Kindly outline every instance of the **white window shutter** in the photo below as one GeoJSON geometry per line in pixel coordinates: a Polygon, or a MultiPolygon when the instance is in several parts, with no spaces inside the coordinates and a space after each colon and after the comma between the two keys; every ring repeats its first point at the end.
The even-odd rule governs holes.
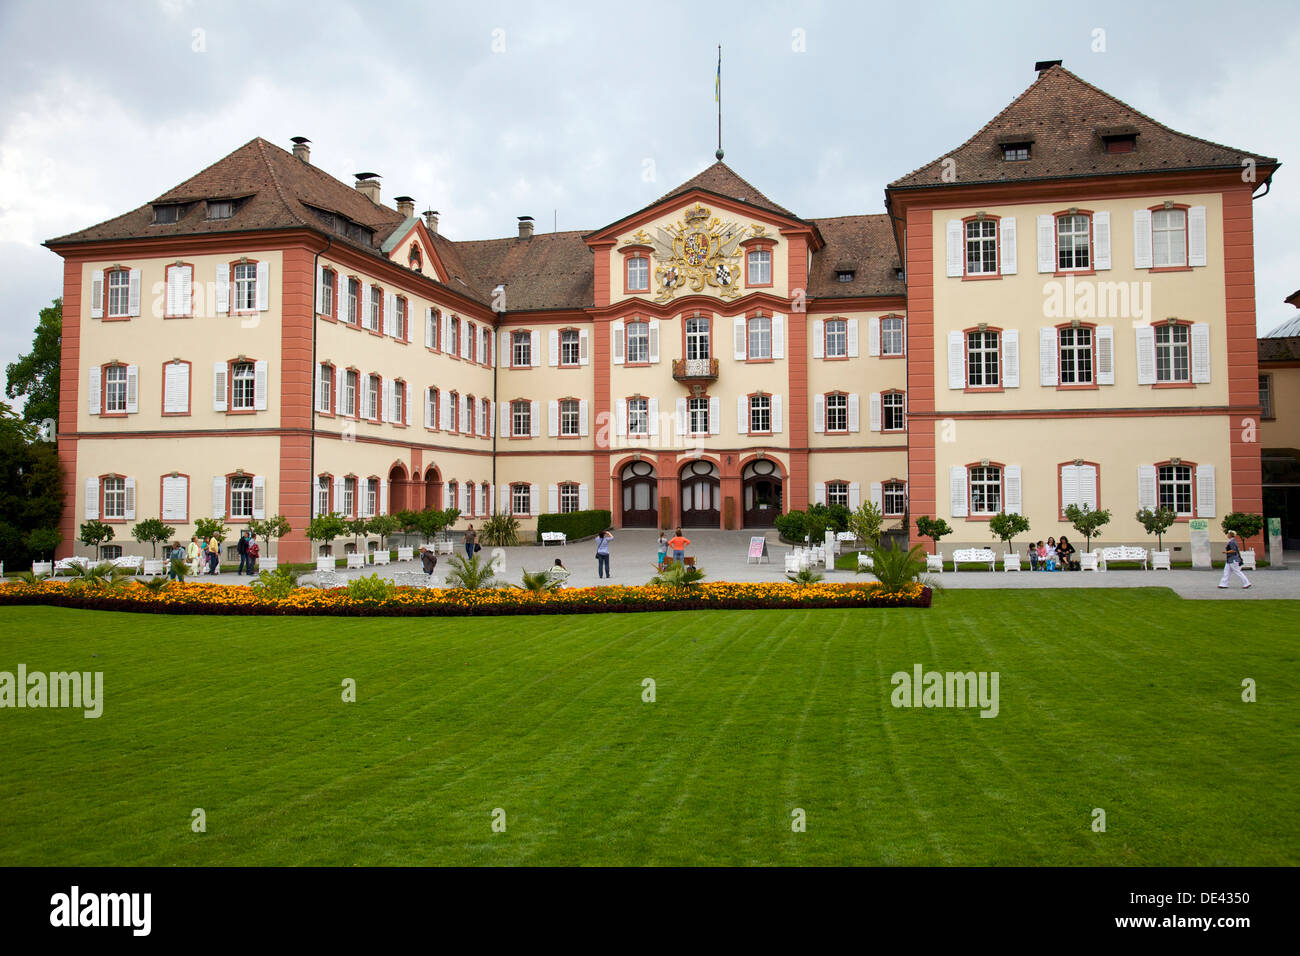
{"type": "Polygon", "coordinates": [[[1137,380],[1139,385],[1156,383],[1156,375],[1154,329],[1150,326],[1140,326],[1135,329],[1136,337],[1137,365],[1137,380]]]}
{"type": "Polygon", "coordinates": [[[826,505],[826,484],[820,482],[815,484],[814,489],[814,504],[826,505]]]}
{"type": "Polygon", "coordinates": [[[177,270],[179,274],[179,304],[181,314],[188,315],[193,314],[193,266],[186,265],[177,270]]]}
{"type": "Polygon", "coordinates": [[[825,324],[823,320],[816,318],[813,322],[813,350],[812,355],[814,359],[819,359],[824,358],[824,334],[825,324]]]}
{"type": "Polygon", "coordinates": [[[93,270],[92,275],[91,302],[91,318],[103,318],[104,292],[104,270],[93,270]]]}
{"type": "Polygon", "coordinates": [[[648,338],[648,344],[649,362],[656,365],[660,360],[660,321],[657,319],[651,319],[649,323],[648,338]]]}
{"type": "Polygon", "coordinates": [[[587,437],[589,433],[589,406],[587,398],[579,400],[579,429],[581,437],[587,437]]]}
{"type": "Polygon", "coordinates": [[[337,415],[344,415],[343,405],[342,401],[344,392],[344,378],[347,371],[341,366],[337,366],[335,370],[335,384],[334,407],[337,415]]]}
{"type": "Polygon", "coordinates": [[[584,366],[588,364],[589,360],[589,334],[586,328],[579,330],[579,350],[580,364],[584,366]]]}
{"type": "Polygon", "coordinates": [[[1110,216],[1108,211],[1101,211],[1093,214],[1092,218],[1094,263],[1094,270],[1111,270],[1110,216]]]}
{"type": "Polygon", "coordinates": [[[1002,347],[1003,387],[1019,387],[1019,362],[1018,329],[1010,329],[1004,331],[1002,335],[1002,347]]]}
{"type": "Polygon", "coordinates": [[[1153,261],[1152,254],[1152,220],[1151,211],[1147,209],[1134,210],[1133,217],[1134,268],[1141,269],[1147,269],[1152,268],[1153,261]]]}
{"type": "Polygon", "coordinates": [[[511,514],[511,502],[510,487],[507,483],[500,486],[500,514],[511,514]]]}
{"type": "Polygon", "coordinates": [[[550,330],[548,333],[548,365],[552,367],[558,366],[560,358],[559,334],[558,330],[550,330]]]}
{"type": "Polygon", "coordinates": [[[589,489],[587,484],[579,484],[579,510],[588,511],[590,507],[589,500],[589,489]]]}
{"type": "Polygon", "coordinates": [[[814,433],[824,433],[825,429],[825,396],[819,393],[814,396],[814,404],[813,429],[814,433]]]}
{"type": "Polygon", "coordinates": [[[411,424],[412,414],[413,394],[413,390],[410,383],[406,383],[404,389],[404,419],[403,423],[408,426],[411,424]]]}
{"type": "Polygon", "coordinates": [[[379,495],[379,512],[382,516],[388,514],[388,505],[389,483],[387,479],[380,480],[379,495]]]}
{"type": "Polygon", "coordinates": [[[178,315],[180,308],[179,303],[180,267],[165,268],[165,315],[178,315]]]}
{"type": "Polygon", "coordinates": [[[1216,504],[1215,465],[1204,464],[1196,466],[1196,491],[1197,495],[1196,510],[1197,516],[1201,518],[1217,517],[1216,504]]]}
{"type": "MultiPolygon", "coordinates": [[[[471,359],[473,351],[472,335],[470,330],[470,326],[467,320],[461,320],[459,335],[459,353],[461,358],[467,361],[471,359]]],[[[538,365],[540,360],[538,353],[538,338],[537,333],[533,333],[532,344],[532,362],[534,366],[538,365]]]]}
{"type": "Polygon", "coordinates": [[[559,488],[557,484],[548,484],[547,488],[548,498],[547,512],[553,514],[559,512],[559,488]]]}
{"type": "Polygon", "coordinates": [[[1086,505],[1090,510],[1095,511],[1099,509],[1099,504],[1097,490],[1097,467],[1093,465],[1083,465],[1078,468],[1078,493],[1081,506],[1086,505]]]}
{"type": "Polygon", "coordinates": [[[1072,465],[1061,465],[1060,470],[1060,505],[1062,514],[1073,504],[1079,504],[1079,467],[1072,465]]]}
{"type": "Polygon", "coordinates": [[[442,391],[439,395],[440,429],[448,432],[452,426],[452,411],[451,396],[450,392],[442,391]]]}
{"type": "Polygon", "coordinates": [[[531,437],[540,437],[540,409],[538,401],[534,400],[530,402],[530,415],[531,437]]]}
{"type": "Polygon", "coordinates": [[[1191,382],[1198,384],[1203,384],[1211,382],[1210,339],[1210,327],[1208,323],[1198,322],[1192,324],[1190,332],[1191,366],[1191,382]]]}
{"type": "Polygon", "coordinates": [[[138,402],[139,380],[138,366],[129,364],[126,368],[126,413],[138,413],[138,402]]]}
{"type": "Polygon", "coordinates": [[[266,312],[269,308],[269,263],[265,261],[258,261],[256,268],[256,294],[257,310],[266,312]]]}
{"type": "Polygon", "coordinates": [[[716,435],[720,434],[721,422],[721,401],[720,397],[714,396],[709,398],[709,430],[711,435],[716,435]]]}
{"type": "MultiPolygon", "coordinates": [[[[856,511],[861,505],[861,491],[859,482],[850,482],[848,488],[848,505],[850,509],[856,511]]],[[[872,484],[872,489],[879,488],[879,483],[872,484]]],[[[874,489],[870,492],[874,494],[874,489]]]]}
{"type": "Polygon", "coordinates": [[[133,317],[139,317],[141,308],[141,270],[132,268],[129,272],[128,297],[128,314],[133,317]]]}
{"type": "Polygon", "coordinates": [[[1193,267],[1207,265],[1207,229],[1206,206],[1192,206],[1188,211],[1187,221],[1188,235],[1188,265],[1193,267]]]}
{"type": "Polygon", "coordinates": [[[1056,272],[1055,217],[1049,214],[1042,214],[1037,217],[1037,233],[1038,273],[1052,273],[1056,272]]]}
{"type": "Polygon", "coordinates": [[[84,508],[86,520],[97,520],[99,516],[99,481],[97,477],[90,477],[85,480],[84,508]]]}
{"type": "Polygon", "coordinates": [[[857,392],[849,392],[849,431],[854,432],[862,430],[862,412],[861,408],[862,404],[857,392]]]}
{"type": "Polygon", "coordinates": [[[424,428],[430,428],[434,427],[433,418],[433,410],[430,406],[429,400],[430,392],[426,389],[423,402],[424,410],[424,428]]]}
{"type": "Polygon", "coordinates": [[[548,437],[558,437],[559,433],[559,402],[556,400],[548,400],[548,427],[547,431],[548,437]]]}
{"type": "Polygon", "coordinates": [[[613,323],[611,328],[612,342],[612,358],[613,364],[619,365],[624,364],[625,357],[624,338],[624,320],[618,320],[613,323]]]}
{"type": "Polygon", "coordinates": [[[869,318],[868,355],[872,357],[878,357],[881,353],[881,328],[880,319],[877,315],[869,318]]]}
{"type": "Polygon", "coordinates": [[[733,358],[737,361],[744,361],[747,357],[746,324],[745,316],[735,316],[733,322],[733,358]]]}
{"type": "Polygon", "coordinates": [[[967,472],[964,466],[950,466],[950,512],[952,517],[967,517],[966,493],[967,489],[967,472]]]}
{"type": "Polygon", "coordinates": [[[268,370],[266,360],[259,360],[254,363],[254,380],[255,390],[254,401],[256,410],[263,411],[267,410],[268,388],[267,374],[268,370]]]}
{"type": "Polygon", "coordinates": [[[89,379],[88,386],[88,414],[97,416],[101,414],[101,369],[97,366],[91,366],[88,370],[89,379]]]}
{"type": "Polygon", "coordinates": [[[530,333],[530,350],[531,366],[536,367],[540,366],[541,360],[541,351],[540,330],[532,330],[530,333]]]}
{"type": "Polygon", "coordinates": [[[1110,326],[1099,326],[1096,330],[1098,373],[1098,383],[1102,385],[1113,385],[1115,381],[1114,358],[1114,328],[1110,326]]]}
{"type": "Polygon", "coordinates": [[[880,432],[882,427],[882,402],[881,393],[877,392],[872,392],[869,396],[869,429],[874,432],[880,432]]]}
{"type": "Polygon", "coordinates": [[[688,407],[686,398],[678,397],[675,402],[676,429],[679,436],[685,436],[688,432],[688,407]]]}
{"type": "Polygon", "coordinates": [[[383,313],[381,319],[381,330],[384,336],[391,336],[393,332],[393,323],[395,308],[395,295],[390,291],[384,291],[382,299],[383,305],[383,313]]]}
{"type": "Polygon", "coordinates": [[[1155,510],[1157,506],[1157,468],[1152,465],[1140,465],[1138,469],[1138,505],[1139,509],[1155,510]]]}
{"type": "Polygon", "coordinates": [[[136,481],[134,477],[126,477],[124,480],[124,520],[135,520],[136,516],[136,481]]]}
{"type": "Polygon", "coordinates": [[[964,339],[963,333],[959,331],[951,331],[948,335],[948,384],[950,389],[963,389],[965,385],[965,362],[964,339]]]}
{"type": "Polygon", "coordinates": [[[227,408],[227,383],[228,367],[225,362],[214,362],[213,371],[213,410],[219,412],[225,412],[227,408]]]}
{"type": "Polygon", "coordinates": [[[772,358],[778,360],[785,358],[785,316],[781,314],[774,314],[772,318],[772,358]]]}
{"type": "Polygon", "coordinates": [[[1057,330],[1053,327],[1042,327],[1040,331],[1040,386],[1055,387],[1058,383],[1057,360],[1057,330]]]}
{"type": "Polygon", "coordinates": [[[411,312],[410,300],[407,300],[405,308],[404,323],[405,341],[410,344],[413,340],[413,316],[411,312]]]}
{"type": "Polygon", "coordinates": [[[512,435],[511,426],[511,402],[499,403],[500,419],[500,429],[503,437],[508,437],[512,435]]]}
{"type": "Polygon", "coordinates": [[[540,503],[539,496],[539,486],[536,484],[529,484],[529,509],[528,514],[532,515],[537,514],[540,503]]]}
{"type": "Polygon", "coordinates": [[[737,397],[737,428],[739,434],[748,434],[749,416],[749,400],[747,396],[742,395],[737,397]]]}
{"type": "Polygon", "coordinates": [[[626,436],[628,432],[628,422],[627,403],[626,399],[618,399],[616,402],[616,415],[615,432],[616,436],[626,436]]]}
{"type": "Polygon", "coordinates": [[[434,310],[430,307],[426,307],[425,312],[425,342],[426,348],[433,348],[436,340],[435,317],[434,310]]]}
{"type": "Polygon", "coordinates": [[[511,332],[504,330],[500,334],[500,343],[498,351],[498,367],[511,367],[513,360],[513,356],[511,346],[511,332]]]}
{"type": "Polygon", "coordinates": [[[948,220],[946,226],[946,260],[948,277],[959,277],[964,275],[964,259],[963,238],[964,226],[960,220],[948,220]]]}
{"type": "Polygon", "coordinates": [[[182,521],[186,519],[187,491],[187,478],[181,476],[173,477],[168,476],[162,479],[162,495],[161,518],[165,521],[171,520],[182,521]]]}
{"type": "MultiPolygon", "coordinates": [[[[316,270],[316,295],[315,310],[317,314],[326,314],[329,310],[325,298],[324,276],[325,270],[324,266],[318,263],[316,270]]],[[[170,298],[169,300],[169,311],[170,309],[170,298]]]]}
{"type": "Polygon", "coordinates": [[[883,482],[871,482],[869,488],[870,501],[878,508],[883,509],[883,482]]]}
{"type": "Polygon", "coordinates": [[[486,407],[486,433],[488,437],[493,437],[495,433],[495,425],[496,421],[494,409],[495,406],[493,402],[489,400],[486,407]]]}
{"type": "Polygon", "coordinates": [[[1023,514],[1021,466],[1017,465],[1008,465],[1005,470],[1004,476],[1005,492],[1004,511],[1009,514],[1023,514]]]}
{"type": "Polygon", "coordinates": [[[212,481],[212,502],[211,517],[219,519],[224,518],[226,513],[225,509],[226,503],[225,485],[226,481],[224,476],[215,476],[212,481]]]}
{"type": "Polygon", "coordinates": [[[229,309],[229,291],[230,269],[229,263],[223,263],[216,264],[215,273],[215,308],[217,313],[227,313],[229,309]]]}
{"type": "MultiPolygon", "coordinates": [[[[846,336],[848,357],[853,358],[859,357],[859,320],[855,318],[849,318],[846,323],[847,332],[846,336]]],[[[877,350],[874,354],[879,354],[879,318],[874,318],[870,321],[875,322],[875,332],[877,344],[877,350]]]]}
{"type": "Polygon", "coordinates": [[[648,425],[648,435],[656,438],[659,434],[659,406],[657,398],[649,398],[647,403],[648,425]]]}
{"type": "Polygon", "coordinates": [[[253,488],[252,517],[256,519],[260,519],[264,520],[266,516],[266,480],[265,476],[253,476],[253,488]]]}
{"type": "Polygon", "coordinates": [[[1015,217],[1004,217],[999,220],[1000,259],[999,272],[1004,275],[1017,274],[1017,250],[1016,221],[1015,217]]]}
{"type": "Polygon", "coordinates": [[[340,514],[343,514],[343,491],[344,479],[342,475],[334,475],[334,510],[340,514]]]}
{"type": "Polygon", "coordinates": [[[782,396],[779,394],[775,394],[770,397],[770,418],[771,432],[775,434],[783,432],[783,413],[782,396]]]}
{"type": "Polygon", "coordinates": [[[164,381],[164,411],[171,413],[184,414],[189,414],[190,365],[183,363],[179,364],[169,363],[165,366],[164,381]]]}

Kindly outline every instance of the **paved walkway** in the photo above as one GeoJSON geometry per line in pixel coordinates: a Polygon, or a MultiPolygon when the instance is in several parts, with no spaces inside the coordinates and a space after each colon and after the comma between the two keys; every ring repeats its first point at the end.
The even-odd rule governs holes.
{"type": "MultiPolygon", "coordinates": [[[[1300,554],[1288,554],[1287,569],[1262,568],[1247,574],[1254,586],[1244,591],[1234,576],[1229,590],[1218,590],[1219,570],[1180,570],[1164,571],[1116,570],[1105,572],[993,572],[969,570],[936,576],[947,589],[1108,588],[1169,587],[1184,598],[1217,600],[1264,599],[1300,599],[1300,554]]],[[[587,587],[601,584],[642,585],[652,578],[657,554],[655,530],[616,530],[611,547],[611,576],[608,582],[597,579],[594,541],[581,541],[562,546],[526,546],[504,549],[505,569],[497,580],[510,584],[518,583],[523,569],[542,570],[559,558],[571,572],[568,586],[587,587]]],[[[784,557],[790,546],[781,542],[775,529],[765,533],[771,563],[752,564],[746,561],[750,536],[764,533],[759,530],[734,531],[684,529],[692,543],[688,551],[712,581],[755,582],[785,580],[784,557]]],[[[419,561],[338,573],[351,577],[376,573],[391,578],[394,572],[419,570],[419,561]]],[[[870,581],[870,577],[848,571],[826,571],[826,581],[870,581]]],[[[226,584],[243,584],[249,579],[225,572],[216,576],[191,579],[226,584]]],[[[447,555],[440,556],[436,575],[443,580],[449,567],[447,555]]],[[[479,557],[490,557],[494,549],[484,548],[479,557]]]]}

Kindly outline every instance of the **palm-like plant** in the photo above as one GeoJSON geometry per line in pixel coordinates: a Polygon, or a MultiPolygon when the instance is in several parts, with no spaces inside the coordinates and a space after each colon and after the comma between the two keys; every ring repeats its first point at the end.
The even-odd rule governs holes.
{"type": "Polygon", "coordinates": [[[510,514],[502,512],[492,516],[482,524],[478,536],[481,543],[491,547],[513,547],[519,545],[519,521],[510,514]]]}
{"type": "Polygon", "coordinates": [[[37,574],[30,571],[18,572],[15,576],[17,580],[23,583],[31,585],[38,584],[51,576],[45,573],[37,574]]]}
{"type": "Polygon", "coordinates": [[[697,584],[705,578],[705,571],[701,568],[678,563],[674,563],[664,570],[655,575],[649,582],[650,586],[676,589],[681,590],[687,589],[697,584]]]}
{"type": "MultiPolygon", "coordinates": [[[[871,552],[872,560],[870,570],[886,591],[893,593],[901,591],[906,585],[918,581],[932,587],[934,583],[924,578],[927,565],[925,550],[919,545],[914,545],[905,552],[895,540],[889,549],[877,548],[871,552]]],[[[866,568],[859,568],[859,573],[866,572],[866,568]]]]}
{"type": "Polygon", "coordinates": [[[159,593],[166,589],[169,584],[168,578],[163,577],[154,577],[143,580],[137,580],[137,584],[155,594],[159,593]]]}
{"type": "Polygon", "coordinates": [[[174,559],[170,560],[170,569],[174,578],[183,583],[189,574],[190,567],[187,561],[183,559],[174,559]]]}
{"type": "Polygon", "coordinates": [[[518,589],[535,592],[544,592],[556,590],[559,584],[551,576],[548,570],[532,571],[524,569],[522,573],[522,581],[520,585],[513,585],[518,589]]]}
{"type": "Polygon", "coordinates": [[[96,590],[111,590],[121,587],[132,573],[126,569],[118,568],[107,561],[93,565],[73,564],[71,568],[72,579],[69,584],[69,588],[75,591],[96,590]]]}
{"type": "Polygon", "coordinates": [[[806,587],[824,580],[824,575],[820,572],[815,571],[810,568],[803,568],[795,573],[787,573],[787,578],[800,587],[806,587]]]}
{"type": "Polygon", "coordinates": [[[451,570],[447,574],[447,582],[451,587],[469,590],[485,589],[495,586],[495,573],[489,560],[481,560],[477,555],[467,558],[454,554],[450,559],[451,570]]]}

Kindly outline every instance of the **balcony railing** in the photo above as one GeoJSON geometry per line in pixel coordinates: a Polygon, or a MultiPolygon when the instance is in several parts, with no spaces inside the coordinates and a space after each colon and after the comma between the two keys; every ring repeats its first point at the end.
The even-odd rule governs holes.
{"type": "Polygon", "coordinates": [[[718,376],[718,359],[679,359],[672,362],[672,372],[674,379],[680,382],[694,382],[715,381],[718,376]]]}

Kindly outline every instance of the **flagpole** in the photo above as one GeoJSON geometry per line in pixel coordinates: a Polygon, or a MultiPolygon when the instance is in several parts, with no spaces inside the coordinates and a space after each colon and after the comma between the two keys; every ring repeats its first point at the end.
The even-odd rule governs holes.
{"type": "Polygon", "coordinates": [[[715,90],[715,99],[717,103],[718,121],[718,147],[715,155],[718,161],[723,160],[722,137],[721,102],[721,47],[719,43],[718,48],[718,62],[716,83],[715,90]]]}

